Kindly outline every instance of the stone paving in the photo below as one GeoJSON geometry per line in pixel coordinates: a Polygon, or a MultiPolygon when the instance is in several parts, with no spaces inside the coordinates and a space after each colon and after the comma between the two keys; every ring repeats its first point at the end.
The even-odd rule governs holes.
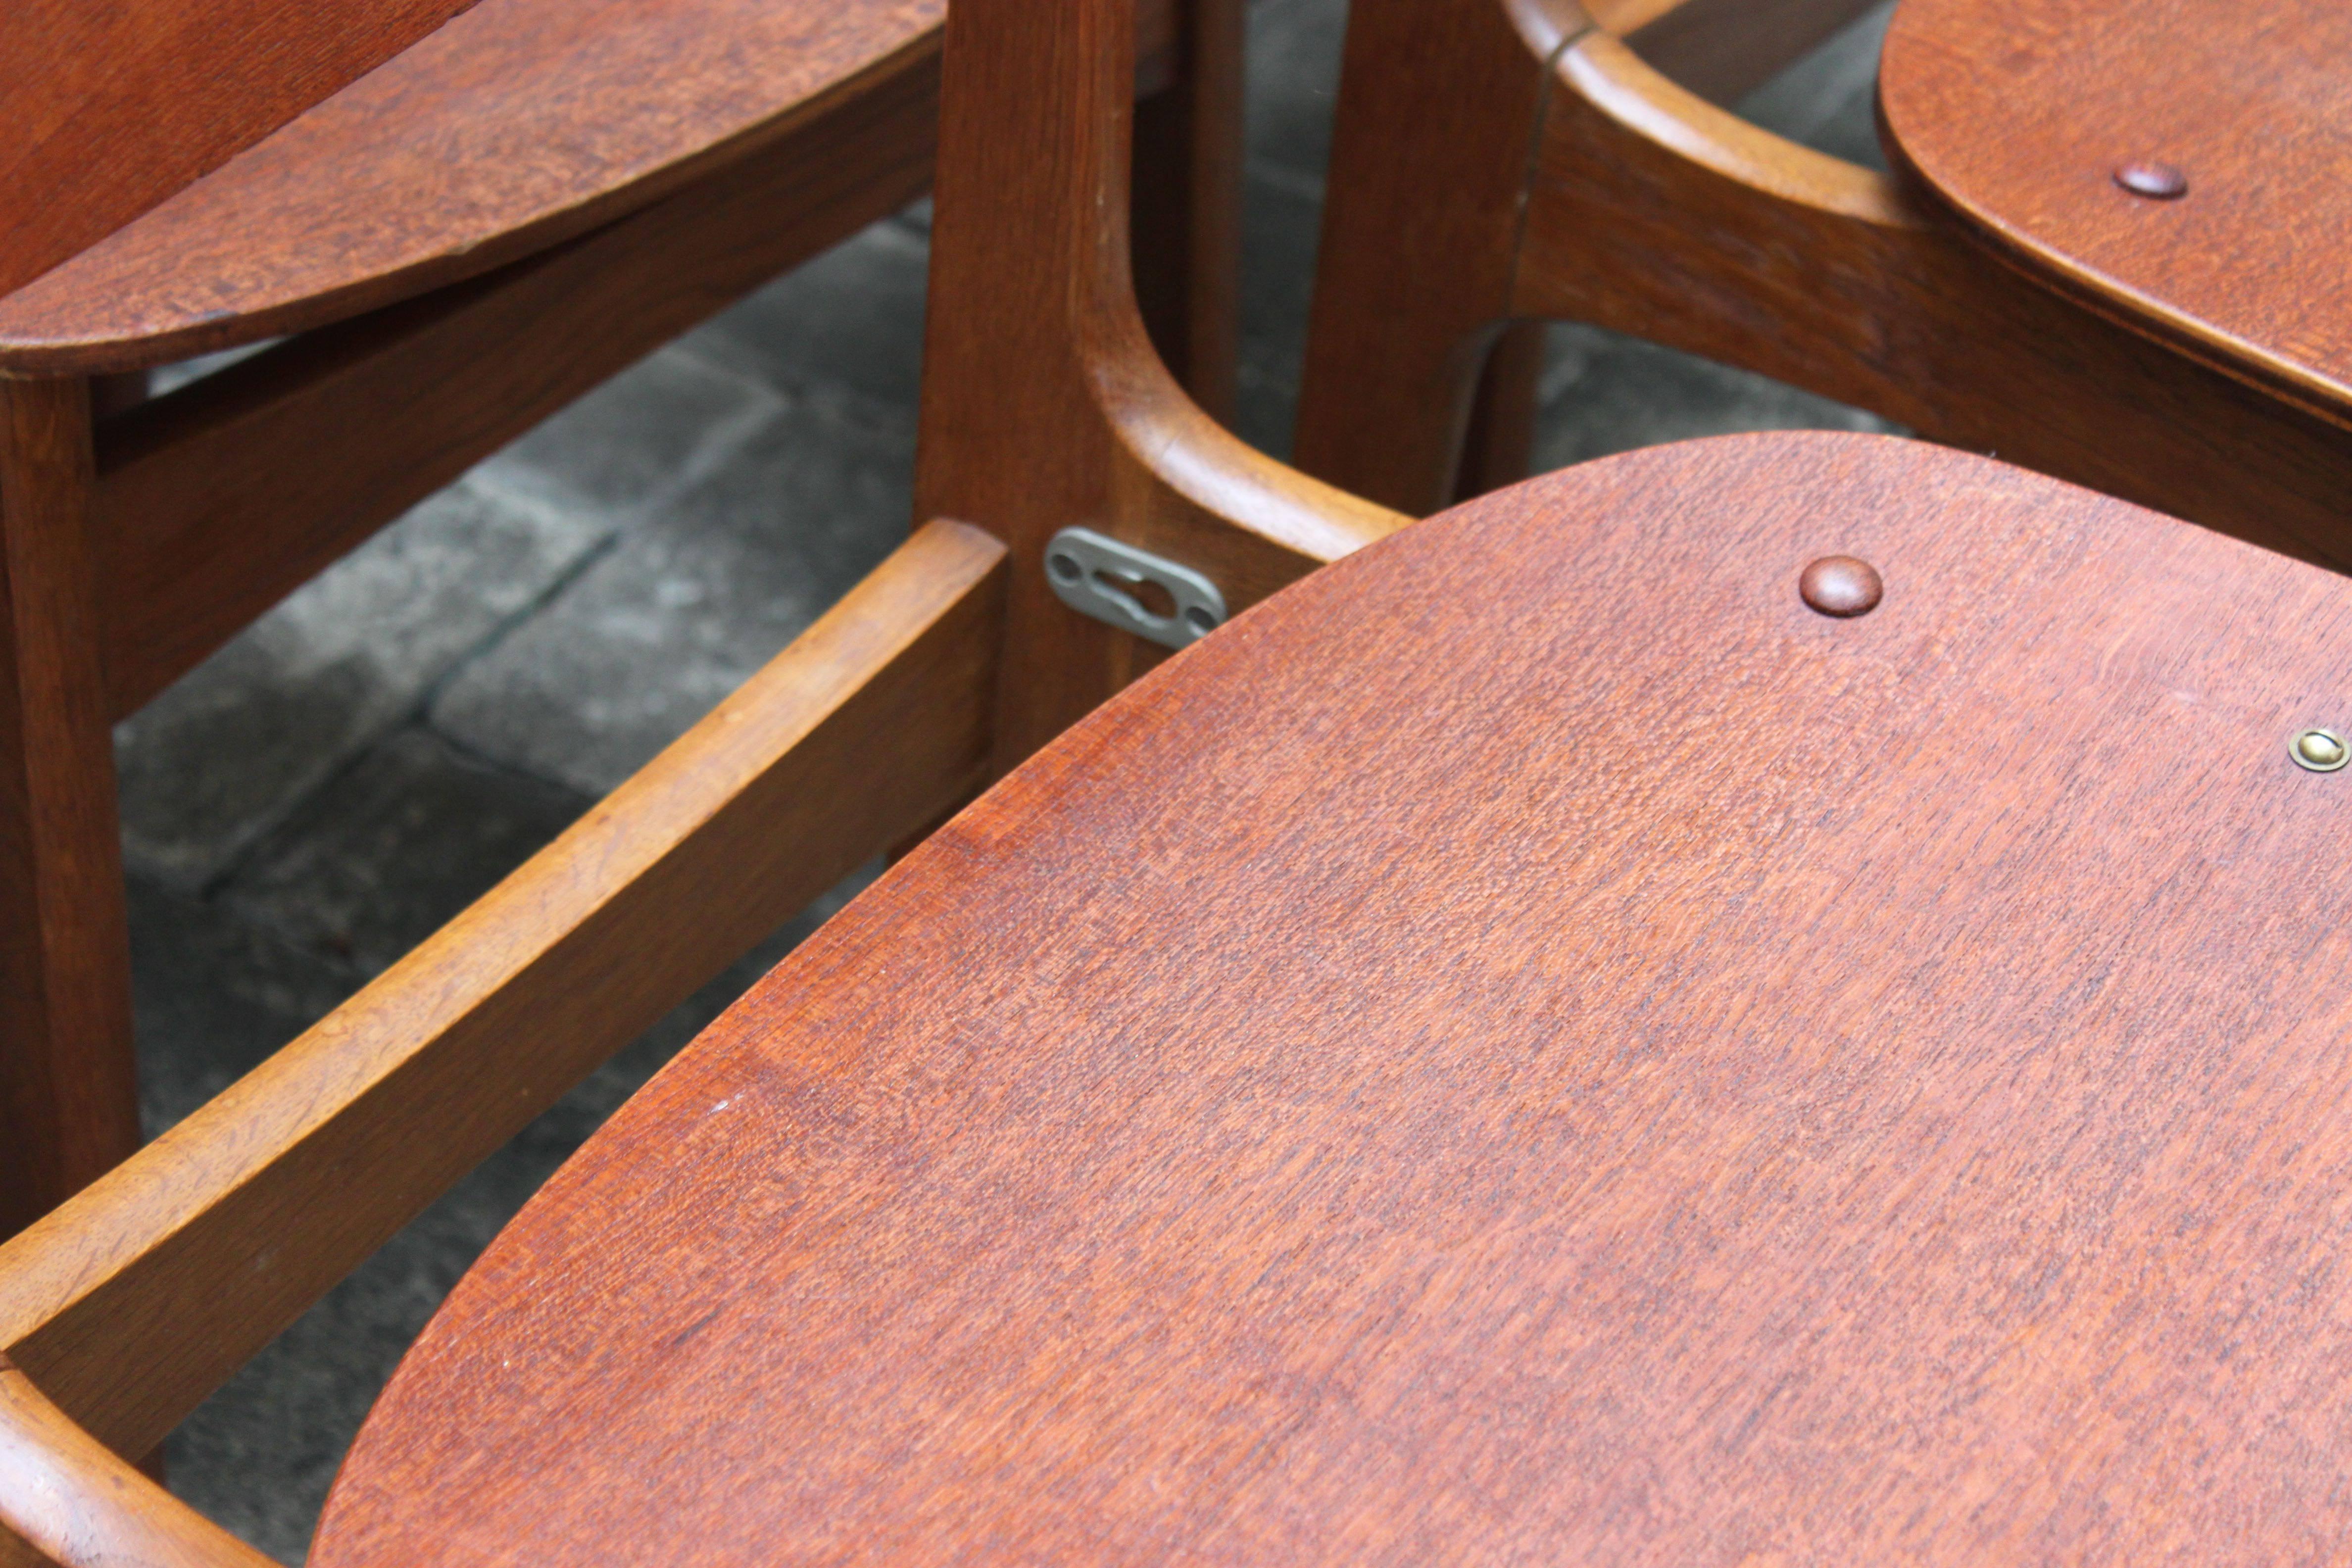
{"type": "MultiPolygon", "coordinates": [[[[331,1008],[550,838],[766,660],[904,537],[908,522],[928,234],[922,207],[885,221],[659,352],[434,497],[283,605],[121,728],[119,735],[147,1122],[159,1131],[331,1008]]],[[[481,1246],[565,1155],[660,1062],[872,875],[852,878],[568,1098],[341,1287],[192,1418],[168,1446],[172,1485],[204,1511],[283,1560],[297,1563],[343,1447],[397,1357],[481,1246]]],[[[1286,450],[1345,0],[1254,0],[1241,434],[1274,453],[1286,450]]],[[[1868,416],[1761,380],[1597,331],[1555,328],[1538,451],[1547,466],[1687,436],[1768,426],[1885,427],[1868,416]]],[[[1742,106],[1751,118],[1830,151],[1876,163],[1869,96],[1882,16],[1853,29],[1742,106]]]]}

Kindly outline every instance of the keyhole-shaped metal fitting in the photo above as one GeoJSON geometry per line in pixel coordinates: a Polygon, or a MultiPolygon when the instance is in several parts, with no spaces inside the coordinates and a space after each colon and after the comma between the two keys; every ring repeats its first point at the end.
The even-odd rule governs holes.
{"type": "Polygon", "coordinates": [[[1046,579],[1057,597],[1077,611],[1163,646],[1181,648],[1223,623],[1226,606],[1217,585],[1196,571],[1082,527],[1062,529],[1049,542],[1045,556],[1046,579]]]}

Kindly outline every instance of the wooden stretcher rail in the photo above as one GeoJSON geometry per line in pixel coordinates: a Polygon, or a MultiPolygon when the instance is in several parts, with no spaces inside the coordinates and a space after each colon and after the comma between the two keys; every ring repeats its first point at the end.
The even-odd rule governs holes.
{"type": "Polygon", "coordinates": [[[0,1528],[0,1568],[36,1568],[42,1563],[107,1563],[112,1568],[275,1568],[273,1561],[187,1507],[77,1426],[18,1370],[0,1356],[0,1515],[13,1528],[0,1528]]]}
{"type": "Polygon", "coordinates": [[[944,521],[929,525],[745,686],[551,845],[342,1007],[116,1171],[0,1248],[0,1351],[95,1439],[121,1455],[145,1453],[225,1378],[394,1232],[592,1069],[852,868],[962,800],[984,773],[1003,615],[1004,548],[982,531],[944,521]]]}

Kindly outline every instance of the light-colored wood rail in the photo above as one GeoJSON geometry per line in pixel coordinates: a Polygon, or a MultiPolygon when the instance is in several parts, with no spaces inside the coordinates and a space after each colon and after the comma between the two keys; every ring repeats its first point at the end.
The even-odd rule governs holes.
{"type": "Polygon", "coordinates": [[[276,1563],[180,1502],[74,1424],[17,1369],[0,1356],[0,1495],[10,1501],[15,1533],[0,1528],[0,1568],[34,1568],[50,1562],[102,1563],[112,1568],[276,1568],[276,1563]]]}
{"type": "Polygon", "coordinates": [[[1003,547],[975,528],[931,522],[743,688],[565,834],[341,1009],[62,1208],[0,1247],[0,1351],[98,1441],[119,1454],[145,1453],[229,1373],[385,1238],[591,1069],[850,869],[962,798],[984,767],[1002,613],[1003,547]]]}

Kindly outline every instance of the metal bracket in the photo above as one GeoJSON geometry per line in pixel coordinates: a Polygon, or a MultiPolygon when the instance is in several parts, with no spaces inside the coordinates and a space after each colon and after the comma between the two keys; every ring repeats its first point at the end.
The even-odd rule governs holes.
{"type": "Polygon", "coordinates": [[[1163,646],[1182,648],[1222,624],[1228,614],[1220,589],[1202,574],[1080,526],[1062,530],[1050,540],[1045,555],[1045,577],[1057,597],[1078,612],[1163,646]],[[1169,614],[1157,613],[1136,590],[1148,587],[1160,589],[1172,607],[1169,614]]]}

